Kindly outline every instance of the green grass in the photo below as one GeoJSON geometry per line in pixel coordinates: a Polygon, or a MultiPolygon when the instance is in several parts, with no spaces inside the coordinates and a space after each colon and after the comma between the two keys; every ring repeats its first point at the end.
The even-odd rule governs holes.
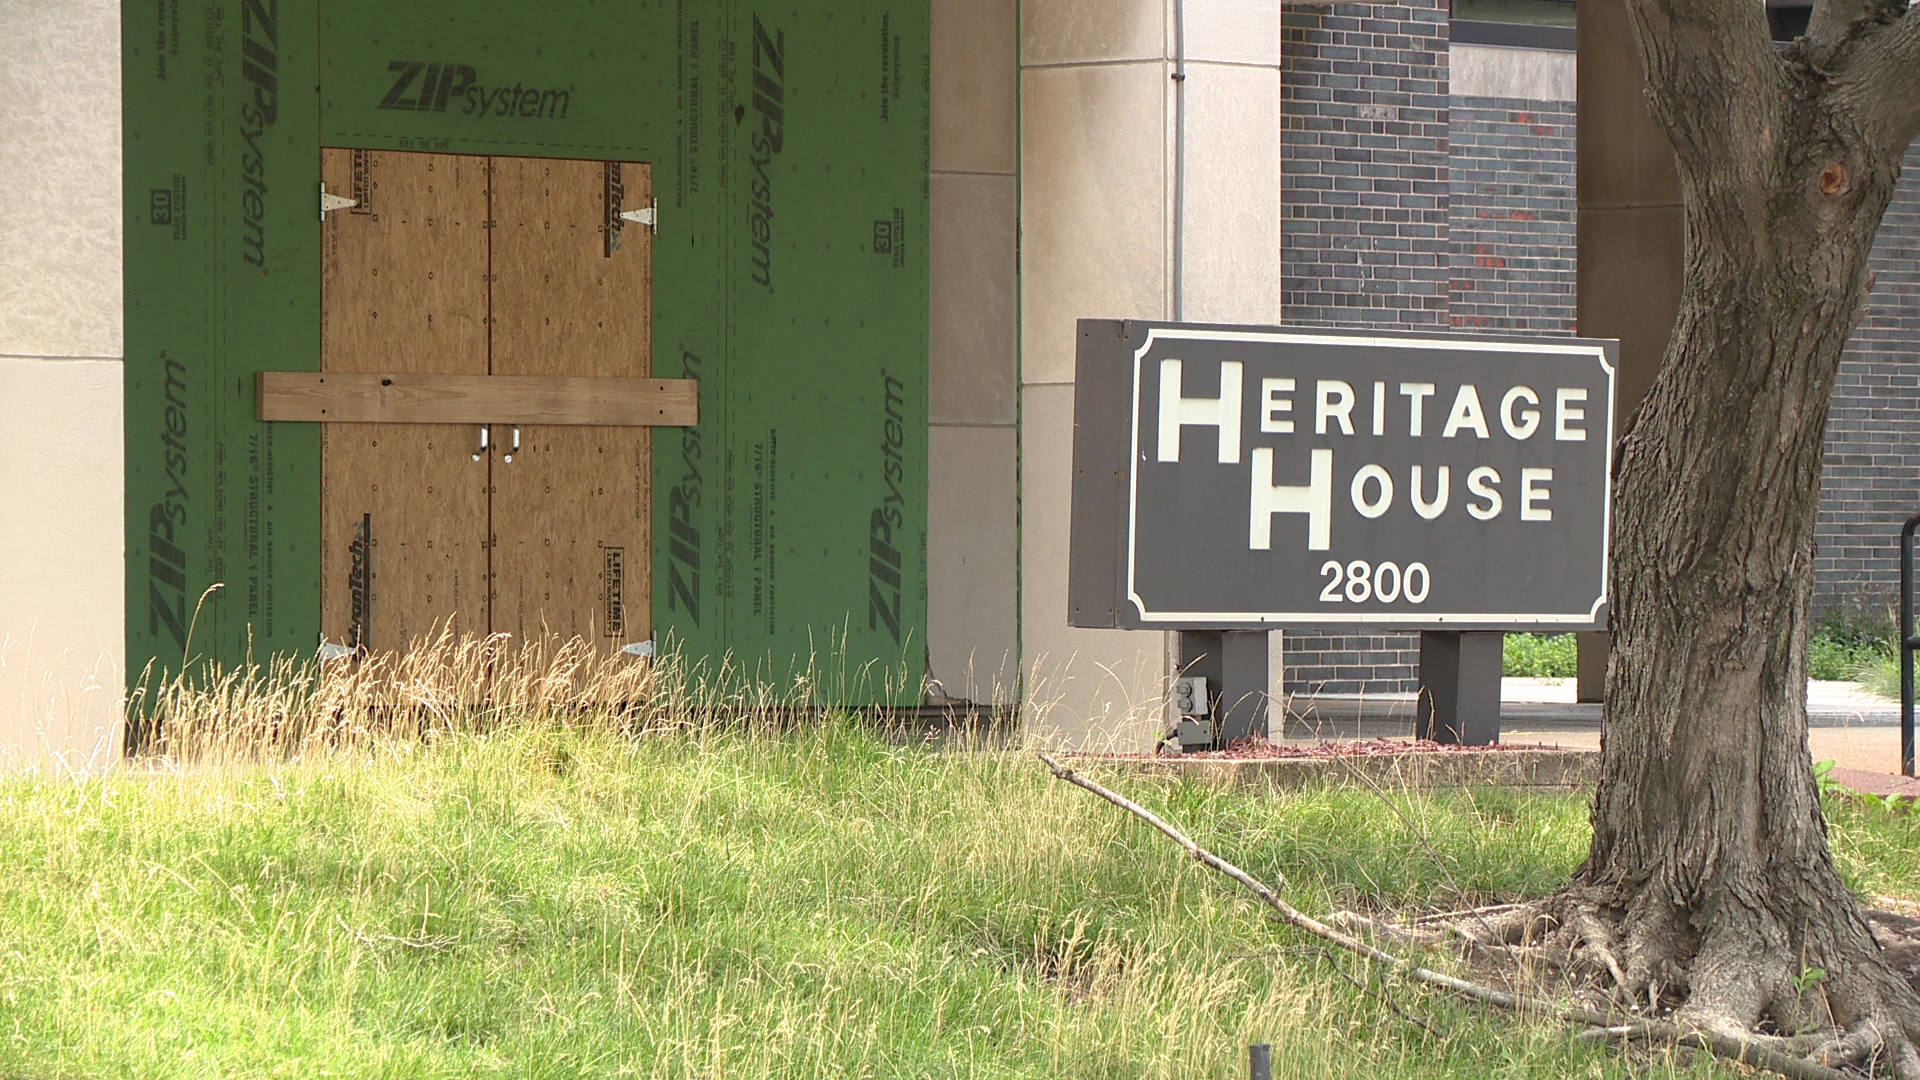
{"type": "Polygon", "coordinates": [[[1884,698],[1897,701],[1901,698],[1900,668],[1898,659],[1891,656],[1880,656],[1863,666],[1855,677],[1857,682],[1864,688],[1884,698]]]}
{"type": "MultiPolygon", "coordinates": [[[[1887,698],[1899,698],[1899,669],[1894,632],[1870,624],[1831,620],[1817,627],[1809,642],[1809,676],[1817,680],[1856,681],[1869,690],[1887,698]]],[[[1577,675],[1577,650],[1575,634],[1556,635],[1511,633],[1503,637],[1503,675],[1551,678],[1571,678],[1577,675]]]]}
{"type": "Polygon", "coordinates": [[[1575,634],[1558,634],[1509,633],[1503,638],[1503,677],[1572,678],[1577,675],[1577,648],[1575,634]]]}
{"type": "Polygon", "coordinates": [[[1893,656],[1895,635],[1881,628],[1838,622],[1828,622],[1817,627],[1809,642],[1809,670],[1811,678],[1825,680],[1853,680],[1879,660],[1893,656]]]}
{"type": "Polygon", "coordinates": [[[1854,681],[1880,696],[1898,699],[1900,693],[1897,634],[1883,626],[1870,623],[1830,619],[1816,628],[1809,642],[1809,674],[1812,679],[1854,681]]]}
{"type": "MultiPolygon", "coordinates": [[[[1370,978],[1358,960],[1330,958],[1266,919],[1247,896],[1104,803],[1049,778],[1029,755],[900,749],[843,724],[792,733],[624,736],[538,725],[281,765],[120,774],[89,781],[12,778],[0,789],[0,1077],[757,1077],[1181,1078],[1245,1076],[1245,1044],[1271,1041],[1282,1078],[1732,1076],[1707,1063],[1634,1060],[1572,1042],[1561,1028],[1494,1015],[1398,982],[1379,991],[1434,1026],[1428,1035],[1338,977],[1370,978]]],[[[1541,895],[1566,877],[1587,845],[1585,798],[1492,791],[1396,798],[1425,840],[1371,793],[1342,790],[1259,796],[1109,777],[1266,881],[1285,876],[1291,901],[1314,913],[1347,906],[1444,909],[1480,901],[1541,895]]],[[[1895,871],[1920,859],[1920,818],[1836,807],[1833,835],[1844,869],[1864,891],[1917,896],[1920,883],[1895,871]]]]}

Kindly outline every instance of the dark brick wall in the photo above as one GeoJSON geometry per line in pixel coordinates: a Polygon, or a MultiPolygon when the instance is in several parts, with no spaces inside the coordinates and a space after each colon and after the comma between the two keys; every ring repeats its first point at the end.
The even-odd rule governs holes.
{"type": "MultiPolygon", "coordinates": [[[[1283,64],[1285,320],[1298,325],[1429,327],[1532,333],[1575,333],[1575,106],[1573,102],[1449,97],[1446,10],[1437,6],[1348,4],[1288,10],[1283,64]]],[[[1898,578],[1896,547],[1901,523],[1920,508],[1920,284],[1920,144],[1915,145],[1872,256],[1877,280],[1870,308],[1842,363],[1829,422],[1817,533],[1816,614],[1885,620],[1893,609],[1898,578]]],[[[1286,686],[1290,693],[1404,692],[1416,689],[1417,647],[1411,635],[1288,632],[1286,686]]]]}
{"type": "Polygon", "coordinates": [[[1283,15],[1282,95],[1283,105],[1284,318],[1291,324],[1427,327],[1445,325],[1447,304],[1448,8],[1436,0],[1412,0],[1403,4],[1340,4],[1324,8],[1289,8],[1283,15]]]}
{"type": "Polygon", "coordinates": [[[1816,538],[1815,614],[1882,621],[1893,618],[1898,586],[1897,541],[1904,520],[1920,509],[1920,366],[1913,355],[1920,346],[1920,143],[1908,152],[1900,185],[1882,223],[1871,260],[1877,278],[1867,315],[1853,337],[1840,369],[1829,419],[1816,538]]]}
{"type": "MultiPolygon", "coordinates": [[[[1446,321],[1453,328],[1524,333],[1570,334],[1576,329],[1575,103],[1457,96],[1449,98],[1447,167],[1443,174],[1448,186],[1448,287],[1446,321]]],[[[1416,691],[1419,670],[1416,636],[1304,632],[1287,635],[1286,688],[1293,693],[1389,693],[1416,691]]],[[[1352,322],[1344,310],[1322,311],[1326,322],[1352,322]]],[[[1287,236],[1288,245],[1298,245],[1298,233],[1287,236]]],[[[1303,256],[1312,263],[1317,247],[1303,256]]]]}
{"type": "MultiPolygon", "coordinates": [[[[1447,325],[1449,266],[1449,153],[1447,8],[1436,0],[1414,0],[1405,4],[1341,4],[1326,8],[1288,8],[1283,15],[1283,313],[1287,324],[1362,327],[1431,328],[1447,325]]],[[[1404,635],[1304,633],[1286,633],[1286,690],[1295,693],[1384,693],[1416,690],[1417,639],[1404,635]]]]}
{"type": "Polygon", "coordinates": [[[1453,96],[1449,111],[1450,262],[1448,321],[1453,328],[1524,333],[1573,333],[1576,327],[1576,138],[1575,103],[1453,96]]]}
{"type": "MultiPolygon", "coordinates": [[[[1317,631],[1287,631],[1284,638],[1285,691],[1296,695],[1413,692],[1418,688],[1418,636],[1397,634],[1345,634],[1317,631]]],[[[1305,701],[1295,701],[1295,707],[1304,707],[1305,701]]]]}

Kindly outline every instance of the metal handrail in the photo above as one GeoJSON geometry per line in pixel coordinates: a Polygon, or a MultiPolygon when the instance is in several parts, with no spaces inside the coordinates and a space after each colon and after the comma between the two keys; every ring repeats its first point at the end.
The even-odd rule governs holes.
{"type": "Polygon", "coordinates": [[[1910,777],[1916,776],[1915,745],[1915,688],[1914,651],[1920,648],[1920,638],[1916,638],[1914,631],[1913,590],[1913,543],[1916,530],[1920,528],[1920,514],[1915,514],[1907,520],[1901,532],[1900,545],[1900,605],[1899,622],[1901,665],[1902,725],[1901,743],[1902,775],[1910,777]]]}

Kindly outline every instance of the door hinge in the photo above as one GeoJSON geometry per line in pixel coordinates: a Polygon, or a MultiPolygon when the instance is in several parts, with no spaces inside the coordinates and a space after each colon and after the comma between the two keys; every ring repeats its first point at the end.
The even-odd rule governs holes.
{"type": "Polygon", "coordinates": [[[324,183],[320,184],[320,217],[323,222],[326,214],[331,211],[357,206],[358,202],[354,199],[328,193],[324,183]]]}
{"type": "Polygon", "coordinates": [[[655,654],[655,639],[648,640],[627,644],[621,647],[621,652],[628,655],[643,658],[652,658],[655,654]]]}
{"type": "Polygon", "coordinates": [[[647,208],[620,212],[619,217],[624,220],[648,226],[650,233],[657,233],[658,216],[657,211],[657,200],[653,200],[647,208]]]}

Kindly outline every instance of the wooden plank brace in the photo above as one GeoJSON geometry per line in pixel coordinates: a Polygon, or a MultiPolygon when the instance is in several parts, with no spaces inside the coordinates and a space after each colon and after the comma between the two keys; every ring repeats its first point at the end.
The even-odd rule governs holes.
{"type": "Polygon", "coordinates": [[[444,424],[485,424],[492,423],[607,426],[695,426],[698,422],[698,380],[597,377],[263,371],[258,376],[258,418],[264,421],[444,424]]]}

